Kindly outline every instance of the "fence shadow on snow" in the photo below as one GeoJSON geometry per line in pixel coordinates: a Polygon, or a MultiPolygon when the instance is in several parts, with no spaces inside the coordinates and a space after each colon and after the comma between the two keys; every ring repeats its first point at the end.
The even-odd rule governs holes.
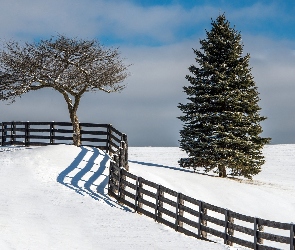
{"type": "MultiPolygon", "coordinates": [[[[81,150],[77,156],[71,164],[64,170],[59,174],[56,181],[82,195],[87,195],[91,197],[96,200],[102,201],[109,205],[113,207],[117,204],[107,195],[108,175],[108,171],[107,166],[110,159],[109,155],[103,152],[96,148],[88,148],[81,146],[81,150]]],[[[123,207],[121,208],[127,211],[132,211],[127,207],[123,207]]]]}

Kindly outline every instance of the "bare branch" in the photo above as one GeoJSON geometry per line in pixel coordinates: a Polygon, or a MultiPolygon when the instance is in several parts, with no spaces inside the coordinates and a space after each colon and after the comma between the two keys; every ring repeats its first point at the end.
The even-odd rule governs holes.
{"type": "MultiPolygon", "coordinates": [[[[34,91],[44,88],[52,88],[62,94],[67,104],[73,126],[78,124],[78,119],[76,113],[82,96],[85,92],[94,91],[103,91],[108,93],[122,91],[126,86],[122,83],[130,74],[126,71],[130,65],[125,65],[120,57],[119,49],[106,49],[96,40],[87,41],[83,40],[71,39],[61,35],[55,39],[43,40],[37,43],[21,45],[17,42],[11,41],[4,44],[4,50],[0,52],[0,100],[5,100],[13,102],[16,98],[30,91],[34,91]]],[[[79,134],[79,130],[76,126],[74,129],[75,133],[79,134]]]]}

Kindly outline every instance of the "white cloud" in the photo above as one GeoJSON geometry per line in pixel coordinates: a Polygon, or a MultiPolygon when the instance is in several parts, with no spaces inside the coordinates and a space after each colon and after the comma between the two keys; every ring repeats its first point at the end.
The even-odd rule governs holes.
{"type": "Polygon", "coordinates": [[[198,24],[198,22],[206,20],[211,13],[216,12],[216,9],[209,7],[194,8],[190,10],[186,10],[179,5],[165,6],[158,6],[145,8],[126,1],[86,0],[82,1],[74,0],[63,0],[41,1],[37,0],[15,1],[17,0],[8,1],[0,0],[1,7],[0,12],[0,22],[1,24],[0,35],[9,38],[18,38],[31,39],[36,36],[49,36],[58,33],[66,34],[71,36],[88,37],[93,37],[103,35],[115,36],[120,39],[147,38],[162,42],[169,42],[177,40],[177,31],[187,26],[193,26],[198,24]]]}

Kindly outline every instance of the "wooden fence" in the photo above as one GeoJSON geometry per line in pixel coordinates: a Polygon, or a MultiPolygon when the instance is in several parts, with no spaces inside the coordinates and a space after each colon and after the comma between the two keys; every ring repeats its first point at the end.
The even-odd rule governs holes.
{"type": "Polygon", "coordinates": [[[207,239],[207,234],[222,238],[224,243],[228,245],[238,244],[238,245],[253,249],[280,249],[282,248],[294,250],[295,239],[294,238],[294,224],[282,223],[262,219],[244,215],[197,200],[188,196],[134,175],[119,167],[118,163],[111,161],[110,170],[110,174],[108,190],[109,194],[114,197],[120,202],[132,208],[137,212],[152,218],[156,221],[164,224],[174,229],[187,235],[202,239],[207,239]],[[286,236],[265,232],[268,228],[281,229],[286,236]],[[273,242],[281,243],[280,246],[271,247],[273,242]]]}
{"type": "MultiPolygon", "coordinates": [[[[41,146],[53,144],[55,145],[64,143],[71,144],[73,143],[73,132],[72,123],[68,122],[2,122],[0,124],[1,146],[17,145],[22,146],[41,146]]],[[[127,135],[117,130],[110,124],[80,123],[81,135],[81,142],[83,146],[90,146],[99,148],[112,156],[112,160],[116,159],[116,157],[124,158],[125,159],[120,161],[125,164],[119,166],[128,169],[128,144],[127,135]]]]}

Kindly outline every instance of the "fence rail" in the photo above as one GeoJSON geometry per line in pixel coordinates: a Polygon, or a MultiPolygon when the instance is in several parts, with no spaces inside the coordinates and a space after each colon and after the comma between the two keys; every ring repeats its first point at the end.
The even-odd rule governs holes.
{"type": "Polygon", "coordinates": [[[111,162],[110,169],[110,174],[108,190],[109,194],[114,197],[120,202],[132,208],[137,212],[145,215],[178,231],[190,236],[202,239],[208,240],[207,233],[223,239],[224,244],[231,245],[235,244],[253,249],[264,249],[268,250],[277,249],[282,249],[270,245],[274,242],[279,242],[289,249],[294,250],[295,241],[294,236],[294,232],[295,228],[294,224],[283,223],[261,219],[241,214],[198,200],[155,183],[134,175],[122,168],[120,168],[116,162],[111,162]],[[285,236],[264,232],[265,227],[284,230],[285,236]]]}
{"type": "MultiPolygon", "coordinates": [[[[4,122],[0,123],[0,132],[1,146],[17,145],[22,146],[41,146],[53,144],[53,145],[65,143],[72,144],[73,140],[73,132],[72,123],[68,122],[27,122],[13,121],[11,122],[4,122]]],[[[115,157],[123,158],[120,156],[124,154],[124,164],[119,166],[128,169],[128,144],[127,135],[119,131],[110,124],[80,123],[81,137],[81,142],[83,146],[90,146],[99,148],[108,153],[112,158],[113,161],[115,157]]]]}

